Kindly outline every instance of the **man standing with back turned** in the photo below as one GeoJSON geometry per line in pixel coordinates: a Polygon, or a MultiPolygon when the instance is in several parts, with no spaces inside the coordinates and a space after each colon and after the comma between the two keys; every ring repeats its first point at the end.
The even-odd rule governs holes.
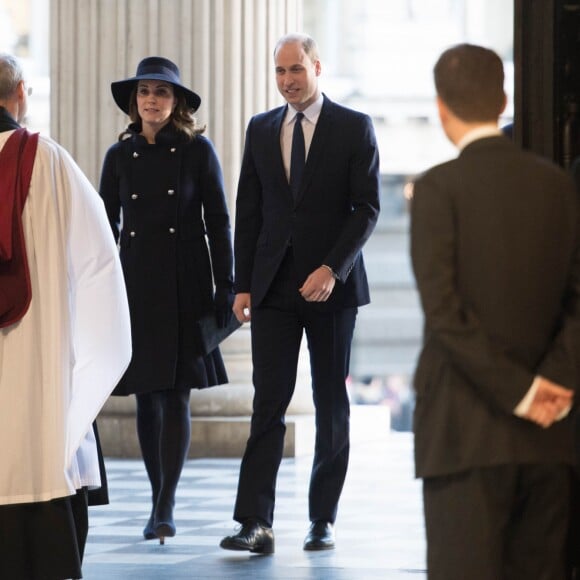
{"type": "Polygon", "coordinates": [[[274,552],[273,520],[276,478],[282,455],[285,430],[284,416],[294,390],[299,352],[303,331],[308,341],[316,419],[316,443],[309,495],[310,528],[303,549],[318,550],[335,548],[333,526],[347,469],[349,449],[349,404],[345,382],[348,373],[351,343],[358,307],[369,302],[369,291],[361,250],[375,226],[379,211],[379,158],[371,118],[333,103],[317,88],[321,67],[316,44],[309,36],[296,34],[283,37],[277,44],[274,53],[277,85],[288,104],[252,118],[248,127],[238,191],[235,235],[236,293],[234,312],[240,321],[252,321],[252,352],[255,390],[251,431],[241,468],[234,518],[243,525],[237,534],[222,539],[221,548],[262,553],[274,552]]]}
{"type": "Polygon", "coordinates": [[[547,161],[519,149],[498,131],[497,122],[506,102],[502,61],[493,51],[464,43],[443,52],[434,69],[439,115],[446,135],[460,149],[459,158],[431,169],[416,181],[412,206],[411,249],[413,266],[425,315],[424,344],[416,372],[415,448],[417,476],[423,478],[429,580],[559,580],[564,578],[564,553],[569,507],[570,466],[574,463],[570,409],[573,392],[578,388],[578,367],[574,357],[580,351],[579,304],[580,283],[578,205],[575,189],[565,173],[547,161]]]}
{"type": "Polygon", "coordinates": [[[0,55],[0,579],[59,580],[82,577],[81,567],[88,528],[87,489],[101,487],[98,452],[92,423],[129,363],[131,352],[129,312],[119,257],[100,197],[67,152],[55,142],[19,127],[25,118],[30,87],[26,85],[20,65],[12,56],[0,55]]]}

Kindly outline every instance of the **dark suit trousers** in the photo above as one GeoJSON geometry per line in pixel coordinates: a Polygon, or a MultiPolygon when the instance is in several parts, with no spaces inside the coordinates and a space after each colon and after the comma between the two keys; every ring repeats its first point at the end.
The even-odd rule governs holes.
{"type": "Polygon", "coordinates": [[[349,403],[345,381],[349,371],[350,351],[357,309],[351,308],[330,312],[320,312],[300,296],[291,251],[289,250],[263,303],[252,311],[251,333],[252,337],[253,377],[255,391],[250,435],[242,462],[234,518],[240,522],[250,517],[257,517],[271,526],[273,521],[276,478],[282,457],[285,432],[285,413],[294,392],[301,338],[306,333],[310,356],[313,396],[316,412],[316,437],[314,459],[309,492],[309,516],[311,521],[320,520],[335,522],[338,503],[346,475],[349,452],[349,403]]]}
{"type": "Polygon", "coordinates": [[[527,465],[507,465],[475,469],[460,474],[425,479],[423,487],[427,542],[428,580],[564,580],[566,539],[569,515],[570,481],[570,468],[560,464],[531,464],[527,465]]]}

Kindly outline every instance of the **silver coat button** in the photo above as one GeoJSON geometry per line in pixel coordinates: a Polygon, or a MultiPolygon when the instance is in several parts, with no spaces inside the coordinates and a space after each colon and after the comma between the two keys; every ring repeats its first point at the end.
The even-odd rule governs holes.
{"type": "Polygon", "coordinates": [[[136,236],[136,232],[135,231],[131,231],[130,234],[131,237],[135,237],[136,236]]]}
{"type": "Polygon", "coordinates": [[[169,194],[167,195],[174,195],[175,191],[173,189],[169,189],[167,193],[169,194]]]}
{"type": "Polygon", "coordinates": [[[176,150],[175,146],[174,148],[173,146],[170,150],[171,153],[174,153],[176,150]]]}
{"type": "Polygon", "coordinates": [[[174,229],[176,228],[170,227],[169,229],[169,233],[174,234],[176,230],[174,229]]]}
{"type": "Polygon", "coordinates": [[[133,158],[137,158],[139,157],[139,153],[135,152],[133,152],[133,158]]]}
{"type": "Polygon", "coordinates": [[[134,200],[138,198],[138,194],[135,193],[131,195],[131,198],[134,200]]]}

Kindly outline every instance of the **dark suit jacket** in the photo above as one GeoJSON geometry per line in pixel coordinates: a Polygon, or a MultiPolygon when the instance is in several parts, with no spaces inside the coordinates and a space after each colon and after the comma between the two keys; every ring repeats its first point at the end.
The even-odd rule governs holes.
{"type": "Polygon", "coordinates": [[[580,283],[578,209],[576,193],[568,176],[555,166],[519,149],[503,136],[480,139],[466,147],[457,159],[436,167],[417,180],[413,191],[411,235],[412,261],[425,316],[424,344],[415,375],[417,397],[415,418],[416,468],[418,477],[443,475],[475,467],[512,463],[556,461],[574,462],[570,419],[566,419],[545,430],[513,415],[513,410],[531,386],[536,373],[571,388],[578,389],[577,356],[580,352],[579,307],[580,283]]]}
{"type": "Polygon", "coordinates": [[[340,277],[327,303],[317,303],[311,307],[328,310],[362,305],[369,302],[369,291],[361,249],[373,230],[379,214],[379,155],[370,117],[335,104],[325,97],[309,152],[298,199],[294,201],[284,170],[280,142],[280,132],[287,108],[283,106],[252,118],[247,129],[245,147],[237,197],[235,243],[235,292],[250,292],[253,308],[260,305],[291,243],[300,284],[321,264],[329,265],[340,277]]]}

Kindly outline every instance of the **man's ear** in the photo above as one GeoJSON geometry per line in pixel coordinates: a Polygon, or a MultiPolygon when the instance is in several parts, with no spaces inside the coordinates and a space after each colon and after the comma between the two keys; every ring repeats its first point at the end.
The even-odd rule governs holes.
{"type": "Polygon", "coordinates": [[[441,126],[446,136],[453,144],[457,144],[457,119],[449,108],[441,98],[437,95],[437,105],[441,126]]]}
{"type": "Polygon", "coordinates": [[[507,96],[504,92],[503,104],[501,108],[500,115],[505,111],[507,104],[507,96]]]}
{"type": "Polygon", "coordinates": [[[18,83],[16,88],[17,94],[18,99],[21,100],[23,99],[26,91],[25,85],[25,81],[21,79],[18,83]]]}
{"type": "Polygon", "coordinates": [[[321,72],[321,64],[320,60],[316,60],[314,64],[315,64],[315,74],[316,76],[320,76],[321,72]]]}
{"type": "Polygon", "coordinates": [[[437,107],[440,120],[442,125],[446,124],[449,118],[449,110],[439,95],[437,95],[436,100],[437,107]]]}
{"type": "Polygon", "coordinates": [[[449,123],[452,117],[451,112],[448,107],[443,100],[438,94],[437,97],[437,111],[439,114],[439,119],[441,122],[441,126],[445,129],[449,123]]]}

